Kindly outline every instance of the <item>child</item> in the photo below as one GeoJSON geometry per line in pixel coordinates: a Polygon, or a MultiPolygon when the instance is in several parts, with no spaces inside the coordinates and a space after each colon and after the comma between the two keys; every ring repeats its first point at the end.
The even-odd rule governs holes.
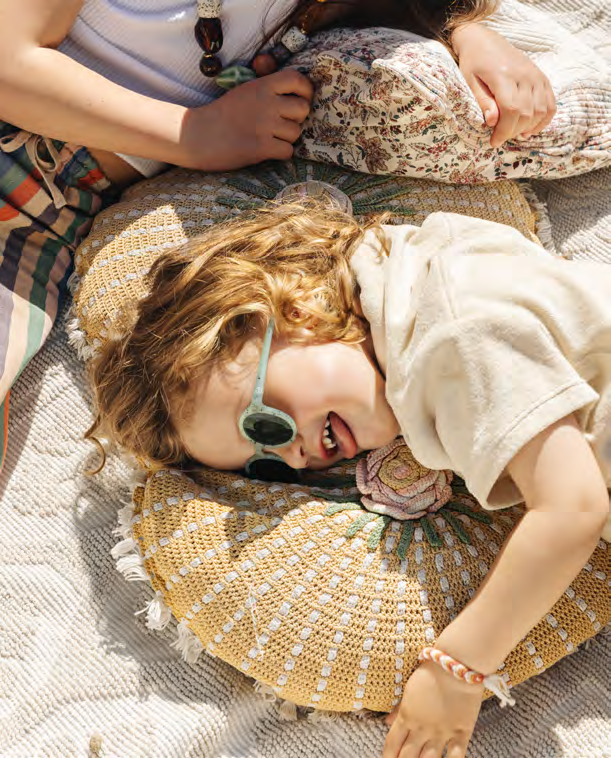
{"type": "Polygon", "coordinates": [[[150,294],[134,307],[128,332],[106,345],[92,370],[99,415],[92,434],[103,433],[154,465],[180,465],[195,460],[217,468],[256,470],[260,461],[281,461],[295,468],[326,468],[361,451],[389,443],[401,432],[423,466],[457,471],[485,508],[498,508],[525,501],[527,510],[475,597],[437,639],[436,648],[469,668],[475,684],[456,678],[428,659],[410,677],[386,741],[384,758],[419,758],[464,757],[481,703],[482,676],[495,672],[506,656],[555,603],[593,552],[608,517],[611,470],[611,267],[555,259],[510,227],[452,214],[433,213],[422,226],[362,226],[345,213],[310,204],[277,206],[217,226],[157,261],[150,275],[150,294]]]}
{"type": "MultiPolygon", "coordinates": [[[[0,404],[23,367],[45,340],[55,318],[71,264],[71,254],[90,227],[94,215],[124,187],[171,164],[206,170],[226,170],[274,158],[289,158],[309,109],[312,90],[309,80],[293,70],[275,71],[288,54],[286,46],[275,47],[275,58],[256,52],[294,25],[313,31],[333,24],[390,25],[441,38],[453,47],[464,75],[478,98],[489,125],[495,127],[492,141],[495,146],[520,133],[543,130],[555,112],[554,98],[546,78],[526,57],[498,35],[475,22],[490,10],[491,0],[385,0],[318,3],[313,0],[222,0],[124,0],[3,0],[0,11],[0,404]],[[250,62],[260,77],[216,99],[222,91],[210,76],[223,64],[250,62]]],[[[0,468],[6,441],[0,424],[0,468]]],[[[2,404],[0,418],[7,419],[7,406],[2,404]]],[[[299,45],[308,38],[297,35],[299,45]]]]}

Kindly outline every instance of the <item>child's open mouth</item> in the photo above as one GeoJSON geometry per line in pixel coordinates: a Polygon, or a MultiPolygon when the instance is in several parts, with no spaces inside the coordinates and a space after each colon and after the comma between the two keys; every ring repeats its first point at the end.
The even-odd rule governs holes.
{"type": "Polygon", "coordinates": [[[358,448],[357,444],[351,431],[347,424],[335,412],[330,412],[326,420],[322,436],[322,448],[323,458],[327,460],[338,456],[338,454],[347,459],[355,456],[357,452],[358,448]]]}

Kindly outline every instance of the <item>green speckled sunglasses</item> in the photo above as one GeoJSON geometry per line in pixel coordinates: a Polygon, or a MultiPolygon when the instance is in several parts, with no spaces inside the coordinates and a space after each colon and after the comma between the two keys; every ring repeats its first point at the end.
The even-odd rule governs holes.
{"type": "Polygon", "coordinates": [[[297,434],[297,427],[293,418],[284,412],[264,404],[263,399],[265,380],[274,328],[274,320],[270,318],[263,342],[253,395],[250,403],[241,415],[238,424],[242,436],[255,444],[255,451],[245,466],[246,473],[259,479],[289,481],[297,478],[297,472],[289,466],[280,456],[265,451],[266,448],[281,448],[293,442],[297,434]]]}

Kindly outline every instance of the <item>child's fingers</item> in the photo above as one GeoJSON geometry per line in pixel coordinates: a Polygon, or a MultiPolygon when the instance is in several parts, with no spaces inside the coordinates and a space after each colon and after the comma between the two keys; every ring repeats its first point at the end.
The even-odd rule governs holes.
{"type": "Polygon", "coordinates": [[[529,128],[524,131],[523,136],[527,138],[534,134],[537,134],[544,130],[551,122],[556,112],[556,99],[550,84],[547,81],[540,84],[536,87],[534,92],[535,104],[535,115],[534,124],[529,128]]]}
{"type": "Polygon", "coordinates": [[[274,128],[274,137],[290,143],[294,143],[299,139],[302,130],[300,125],[294,121],[284,118],[280,118],[274,128]]]}
{"type": "Polygon", "coordinates": [[[298,96],[282,96],[279,109],[280,115],[284,118],[301,124],[306,118],[310,111],[310,101],[298,96]]]}
{"type": "Polygon", "coordinates": [[[492,127],[496,126],[499,116],[498,106],[491,91],[484,81],[477,76],[473,76],[468,83],[482,111],[487,126],[492,127]]]}
{"type": "Polygon", "coordinates": [[[491,147],[499,147],[506,141],[518,133],[516,129],[518,123],[521,115],[518,103],[518,94],[516,82],[506,81],[501,83],[495,93],[495,98],[500,110],[500,117],[491,138],[491,147]]]}
{"type": "Polygon", "coordinates": [[[314,90],[313,85],[307,77],[293,69],[285,69],[275,73],[266,78],[269,83],[273,85],[275,94],[294,95],[301,97],[310,102],[313,96],[314,90]]]}
{"type": "Polygon", "coordinates": [[[535,124],[538,120],[535,115],[534,89],[530,83],[526,82],[518,85],[518,98],[517,105],[519,116],[514,132],[508,139],[514,139],[520,134],[528,132],[535,124]]]}
{"type": "Polygon", "coordinates": [[[398,758],[406,742],[410,735],[409,725],[404,718],[397,718],[389,731],[385,743],[382,758],[398,758]]]}
{"type": "Polygon", "coordinates": [[[442,752],[429,750],[429,746],[424,745],[422,739],[416,738],[411,734],[404,743],[400,750],[397,754],[397,758],[442,758],[442,752]]]}
{"type": "Polygon", "coordinates": [[[268,160],[268,159],[275,160],[289,160],[292,158],[294,149],[291,142],[277,138],[272,138],[269,151],[266,151],[263,159],[268,160]]]}
{"type": "Polygon", "coordinates": [[[466,758],[467,753],[468,741],[465,743],[459,742],[456,740],[450,740],[447,746],[446,751],[446,758],[466,758]]]}
{"type": "Polygon", "coordinates": [[[391,727],[394,722],[396,719],[399,712],[399,706],[396,706],[395,709],[386,716],[385,721],[386,726],[391,727]]]}
{"type": "Polygon", "coordinates": [[[484,112],[484,117],[487,127],[493,128],[497,125],[500,117],[499,109],[496,101],[492,100],[488,108],[484,112]]]}
{"type": "MultiPolygon", "coordinates": [[[[425,744],[419,753],[414,754],[416,758],[442,758],[445,744],[445,740],[442,742],[436,742],[430,741],[425,744]]],[[[403,758],[403,753],[401,753],[401,758],[403,758]]],[[[411,754],[409,752],[408,754],[411,758],[411,754]]]]}

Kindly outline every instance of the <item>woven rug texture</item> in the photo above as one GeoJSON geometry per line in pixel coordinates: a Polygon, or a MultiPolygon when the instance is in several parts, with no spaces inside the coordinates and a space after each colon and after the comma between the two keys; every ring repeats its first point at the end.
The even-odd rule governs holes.
{"type": "MultiPolygon", "coordinates": [[[[65,312],[46,347],[30,364],[13,392],[9,453],[0,486],[0,758],[166,758],[368,758],[381,755],[386,729],[380,721],[355,718],[281,720],[277,705],[255,693],[252,681],[218,660],[203,655],[197,665],[186,664],[168,644],[172,634],[148,631],[142,615],[134,615],[150,598],[146,585],[126,582],[117,572],[109,551],[115,543],[116,512],[130,496],[129,471],[114,458],[100,476],[89,480],[81,474],[94,455],[81,436],[91,421],[90,401],[81,363],[67,342],[65,312]]],[[[587,646],[516,689],[517,706],[502,710],[492,701],[484,705],[469,752],[469,758],[611,758],[611,635],[603,632],[587,646]]],[[[547,203],[554,243],[559,252],[578,258],[611,261],[611,170],[605,170],[572,179],[534,183],[537,194],[547,203]]],[[[530,0],[529,4],[554,15],[556,21],[594,47],[610,53],[611,27],[608,0],[530,0]]]]}

